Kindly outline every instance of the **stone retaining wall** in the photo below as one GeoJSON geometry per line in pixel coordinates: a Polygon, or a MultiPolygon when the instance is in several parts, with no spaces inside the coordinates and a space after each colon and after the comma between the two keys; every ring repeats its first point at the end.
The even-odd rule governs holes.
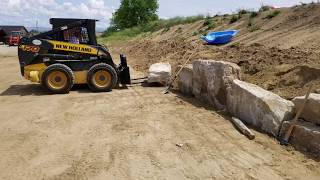
{"type": "MultiPolygon", "coordinates": [[[[287,125],[294,115],[296,109],[292,102],[284,99],[279,96],[260,87],[240,80],[241,76],[240,68],[235,64],[223,61],[205,60],[197,60],[193,62],[193,64],[185,67],[179,77],[178,83],[182,93],[193,95],[198,99],[211,104],[218,109],[226,109],[231,115],[240,119],[245,123],[253,126],[260,130],[276,137],[278,137],[283,130],[282,126],[287,125]]],[[[305,151],[316,153],[320,153],[320,130],[319,126],[313,123],[301,123],[297,125],[296,129],[293,133],[292,140],[289,142],[300,151],[303,146],[305,151]]],[[[308,104],[316,110],[311,112],[317,112],[320,110],[320,106],[313,105],[315,102],[308,104]]],[[[309,116],[307,117],[308,121],[318,123],[319,117],[317,114],[311,121],[309,116]]],[[[295,103],[297,107],[299,103],[295,103]]]]}
{"type": "MultiPolygon", "coordinates": [[[[297,149],[304,152],[309,152],[316,156],[318,158],[320,158],[320,126],[318,126],[312,123],[300,120],[296,126],[295,126],[291,136],[290,139],[290,144],[296,148],[297,149]]],[[[281,132],[281,137],[283,137],[289,125],[289,121],[287,121],[283,123],[283,124],[281,132]]]]}
{"type": "Polygon", "coordinates": [[[193,62],[193,95],[197,98],[205,102],[207,102],[219,109],[225,109],[227,100],[227,90],[231,84],[233,79],[240,79],[240,74],[241,70],[239,66],[233,63],[226,62],[222,61],[202,60],[197,60],[193,62]]]}
{"type": "Polygon", "coordinates": [[[290,120],[293,118],[293,110],[294,104],[290,101],[288,101],[273,93],[263,89],[256,85],[245,82],[238,80],[234,80],[231,87],[228,91],[228,99],[227,103],[228,111],[231,115],[240,119],[246,123],[255,127],[277,138],[281,125],[283,121],[290,120]]]}

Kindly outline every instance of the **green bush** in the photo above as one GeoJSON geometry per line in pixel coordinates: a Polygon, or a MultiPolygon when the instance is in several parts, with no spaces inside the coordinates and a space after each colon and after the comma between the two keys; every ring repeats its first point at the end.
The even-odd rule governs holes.
{"type": "Polygon", "coordinates": [[[162,31],[162,33],[168,32],[171,28],[169,27],[165,27],[162,31]]]}
{"type": "Polygon", "coordinates": [[[254,24],[252,19],[250,18],[248,23],[248,27],[250,27],[254,24]]]}
{"type": "Polygon", "coordinates": [[[208,30],[204,30],[202,28],[199,32],[199,34],[206,36],[208,34],[208,30]]]}
{"type": "Polygon", "coordinates": [[[211,20],[210,16],[206,16],[204,21],[203,26],[207,26],[211,24],[212,22],[212,18],[211,20]]]}
{"type": "Polygon", "coordinates": [[[258,16],[259,15],[258,12],[252,11],[250,14],[250,18],[254,18],[258,16]]]}
{"type": "Polygon", "coordinates": [[[229,23],[231,24],[238,21],[240,18],[238,15],[233,15],[231,18],[229,23]]]}
{"type": "Polygon", "coordinates": [[[239,15],[243,15],[248,13],[249,11],[245,9],[240,9],[238,12],[239,15]]]}
{"type": "Polygon", "coordinates": [[[255,25],[251,25],[249,28],[249,32],[253,32],[261,29],[259,28],[261,27],[259,27],[255,25]]]}
{"type": "Polygon", "coordinates": [[[175,31],[178,33],[182,33],[183,32],[182,27],[180,27],[175,31]]]}
{"type": "Polygon", "coordinates": [[[248,27],[249,32],[253,32],[260,29],[260,27],[258,27],[255,23],[253,18],[249,18],[248,27]]]}
{"type": "Polygon", "coordinates": [[[271,19],[277,16],[282,12],[278,10],[276,10],[272,12],[265,17],[265,19],[271,19]]]}
{"type": "Polygon", "coordinates": [[[261,12],[268,11],[272,9],[272,7],[267,5],[264,5],[260,7],[259,11],[261,12]]]}
{"type": "Polygon", "coordinates": [[[213,22],[207,26],[207,30],[214,29],[216,26],[214,22],[213,22]]]}
{"type": "Polygon", "coordinates": [[[213,20],[213,19],[208,16],[205,18],[205,20],[203,24],[204,27],[208,26],[207,27],[206,29],[209,30],[215,28],[215,24],[213,20]]]}

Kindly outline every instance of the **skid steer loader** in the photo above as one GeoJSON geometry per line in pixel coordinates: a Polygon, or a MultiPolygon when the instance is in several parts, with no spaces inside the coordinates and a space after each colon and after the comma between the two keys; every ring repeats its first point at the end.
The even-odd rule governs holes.
{"type": "Polygon", "coordinates": [[[50,23],[52,26],[52,30],[30,37],[26,37],[21,39],[18,50],[19,61],[22,75],[30,81],[40,83],[49,90],[54,93],[68,93],[74,84],[88,84],[91,90],[99,92],[108,91],[116,87],[119,83],[124,84],[131,84],[129,69],[125,55],[120,55],[120,64],[116,66],[107,48],[97,43],[95,31],[95,26],[96,20],[88,19],[73,19],[51,18],[50,23]]]}

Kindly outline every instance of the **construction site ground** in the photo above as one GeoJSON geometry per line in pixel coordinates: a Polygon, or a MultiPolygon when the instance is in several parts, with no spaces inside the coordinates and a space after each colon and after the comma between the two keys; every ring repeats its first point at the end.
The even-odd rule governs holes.
{"type": "MultiPolygon", "coordinates": [[[[21,77],[18,62],[16,48],[11,48],[0,46],[0,53],[0,130],[0,179],[64,179],[184,179],[316,179],[320,178],[320,163],[315,160],[288,147],[280,146],[276,140],[264,134],[254,131],[256,139],[251,141],[239,133],[228,120],[228,116],[222,115],[191,97],[183,97],[176,93],[165,95],[160,92],[164,89],[160,87],[144,87],[140,85],[134,85],[125,89],[117,89],[107,93],[91,93],[86,86],[77,86],[67,95],[51,95],[39,85],[31,83],[21,77]]],[[[138,72],[132,72],[135,77],[142,77],[138,72]]]]}

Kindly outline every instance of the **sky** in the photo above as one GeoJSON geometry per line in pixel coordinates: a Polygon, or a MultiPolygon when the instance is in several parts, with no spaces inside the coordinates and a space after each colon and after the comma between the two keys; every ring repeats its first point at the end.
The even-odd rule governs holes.
{"type": "MultiPolygon", "coordinates": [[[[0,25],[23,25],[27,27],[35,27],[38,21],[38,27],[50,27],[49,18],[53,17],[76,18],[83,18],[98,19],[97,27],[101,29],[108,27],[112,13],[120,6],[120,0],[0,0],[0,25]]],[[[234,12],[241,8],[248,9],[255,9],[260,8],[261,4],[270,5],[278,7],[286,7],[301,3],[302,2],[310,2],[313,0],[158,0],[159,6],[158,15],[162,18],[168,18],[178,16],[188,16],[201,14],[205,15],[209,14],[213,15],[219,13],[221,14],[234,12]]]]}

